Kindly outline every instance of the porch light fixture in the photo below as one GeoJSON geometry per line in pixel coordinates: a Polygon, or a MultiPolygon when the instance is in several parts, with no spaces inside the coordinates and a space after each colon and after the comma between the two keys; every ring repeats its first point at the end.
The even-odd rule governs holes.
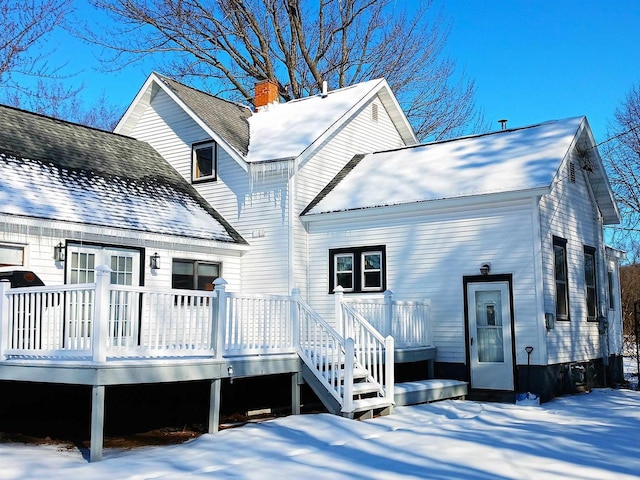
{"type": "Polygon", "coordinates": [[[61,241],[59,244],[54,247],[54,253],[53,257],[56,262],[64,262],[65,260],[65,246],[64,246],[61,241]]]}
{"type": "Polygon", "coordinates": [[[491,269],[491,267],[489,263],[485,263],[481,265],[480,270],[481,275],[488,275],[491,269]]]}
{"type": "Polygon", "coordinates": [[[154,254],[150,256],[150,261],[149,265],[152,270],[156,270],[160,268],[160,257],[156,251],[154,254]]]}

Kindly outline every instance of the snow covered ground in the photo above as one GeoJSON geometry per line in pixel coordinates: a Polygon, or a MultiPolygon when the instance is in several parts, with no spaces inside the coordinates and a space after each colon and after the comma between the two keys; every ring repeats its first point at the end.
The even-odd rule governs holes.
{"type": "Polygon", "coordinates": [[[89,464],[76,449],[71,451],[50,446],[36,446],[17,444],[0,444],[0,478],[5,479],[177,479],[231,478],[238,479],[334,479],[339,478],[368,479],[424,478],[435,479],[541,479],[549,478],[610,479],[638,478],[640,470],[640,391],[599,389],[590,393],[558,398],[539,407],[465,401],[444,401],[426,405],[397,408],[394,415],[360,422],[325,414],[293,416],[223,431],[215,435],[206,435],[182,445],[144,448],[125,451],[105,450],[105,461],[89,464]]]}

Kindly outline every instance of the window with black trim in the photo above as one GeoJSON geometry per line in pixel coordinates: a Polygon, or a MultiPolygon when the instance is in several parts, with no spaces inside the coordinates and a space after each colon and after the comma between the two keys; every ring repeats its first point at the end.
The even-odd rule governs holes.
{"type": "Polygon", "coordinates": [[[386,290],[386,249],[384,245],[376,246],[352,247],[329,250],[329,293],[333,293],[335,288],[339,285],[343,287],[346,293],[379,292],[386,290]]]}
{"type": "Polygon", "coordinates": [[[584,266],[585,286],[585,290],[587,313],[587,321],[597,321],[597,285],[596,262],[596,251],[594,247],[584,246],[584,266]]]}
{"type": "Polygon", "coordinates": [[[556,320],[569,320],[569,287],[568,282],[567,253],[566,248],[567,240],[553,236],[554,262],[554,269],[556,293],[556,320]]]}
{"type": "Polygon", "coordinates": [[[197,143],[192,145],[192,182],[213,181],[217,180],[217,167],[218,147],[217,142],[209,141],[207,142],[197,143]]]}
{"type": "Polygon", "coordinates": [[[206,262],[193,260],[174,259],[172,263],[172,288],[177,289],[200,290],[213,290],[213,281],[220,276],[221,266],[219,263],[206,262]]]}
{"type": "Polygon", "coordinates": [[[614,272],[610,270],[608,272],[608,283],[609,309],[611,310],[615,310],[615,279],[614,272]]]}

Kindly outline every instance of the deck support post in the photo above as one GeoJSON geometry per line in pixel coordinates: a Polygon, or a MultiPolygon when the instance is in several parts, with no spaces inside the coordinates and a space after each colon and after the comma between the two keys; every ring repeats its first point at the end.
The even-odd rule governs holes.
{"type": "Polygon", "coordinates": [[[222,380],[219,378],[211,379],[210,394],[209,416],[208,421],[208,434],[214,434],[218,432],[219,428],[220,413],[221,385],[222,380]]]}
{"type": "Polygon", "coordinates": [[[291,378],[292,392],[292,415],[299,415],[301,410],[301,404],[300,387],[302,380],[302,374],[297,372],[292,374],[291,378]]]}
{"type": "Polygon", "coordinates": [[[94,385],[92,388],[91,413],[91,428],[90,451],[89,461],[94,462],[102,460],[103,456],[104,428],[105,394],[106,387],[103,385],[94,385]]]}

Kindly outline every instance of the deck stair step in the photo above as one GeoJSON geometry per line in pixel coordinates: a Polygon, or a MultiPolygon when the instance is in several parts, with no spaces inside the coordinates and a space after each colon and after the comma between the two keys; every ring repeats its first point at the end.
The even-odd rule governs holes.
{"type": "MultiPolygon", "coordinates": [[[[358,383],[353,383],[353,393],[354,397],[359,396],[376,393],[375,394],[379,393],[381,389],[379,384],[370,382],[362,382],[358,383]]],[[[341,391],[344,393],[344,390],[341,391]]]]}
{"type": "Polygon", "coordinates": [[[396,383],[394,389],[394,398],[397,406],[421,404],[441,400],[457,398],[464,398],[468,393],[468,383],[456,380],[438,379],[431,379],[401,383],[396,383]]]}

